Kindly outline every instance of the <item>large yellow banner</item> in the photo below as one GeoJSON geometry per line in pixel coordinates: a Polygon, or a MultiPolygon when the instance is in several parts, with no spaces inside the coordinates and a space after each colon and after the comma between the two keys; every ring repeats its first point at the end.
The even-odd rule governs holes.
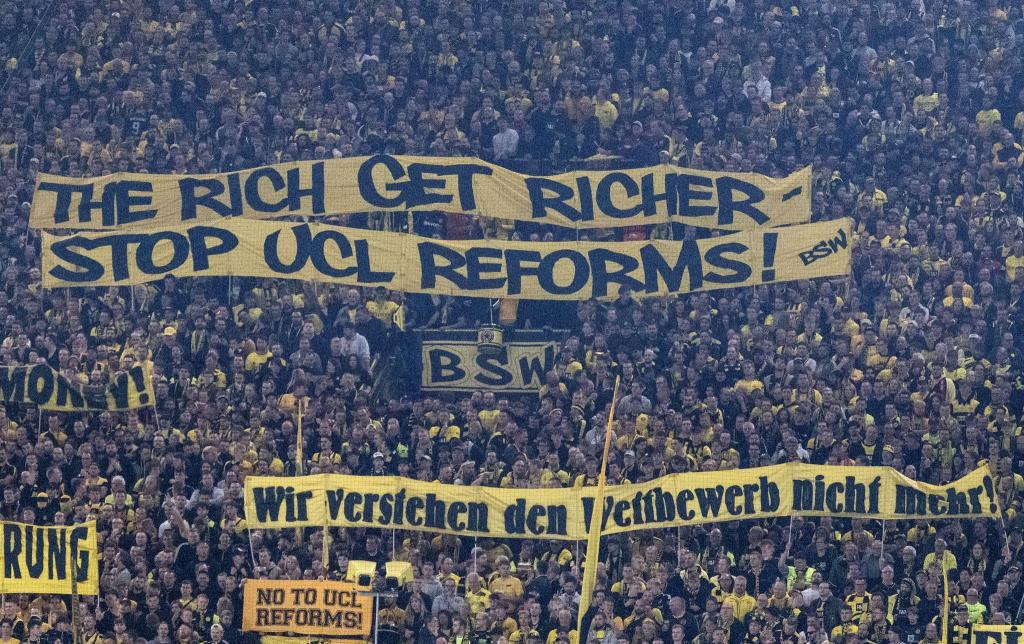
{"type": "MultiPolygon", "coordinates": [[[[991,477],[986,466],[952,483],[938,486],[915,481],[890,468],[825,466],[792,464],[717,472],[698,472],[667,475],[646,483],[608,487],[600,509],[603,535],[733,520],[791,516],[833,516],[884,519],[954,519],[999,516],[991,477]]],[[[244,499],[247,524],[253,528],[285,528],[317,526],[392,528],[476,536],[586,540],[596,501],[593,488],[513,489],[427,483],[405,478],[338,475],[318,475],[301,477],[246,477],[244,499]]]]}
{"type": "Polygon", "coordinates": [[[476,159],[378,155],[315,161],[302,161],[218,174],[194,175],[159,175],[122,173],[92,178],[73,178],[42,173],[38,176],[30,216],[30,227],[93,230],[120,228],[136,231],[168,228],[185,223],[217,225],[229,218],[270,219],[283,216],[322,216],[372,212],[446,211],[577,228],[607,228],[672,222],[732,231],[808,222],[811,214],[810,167],[778,179],[751,173],[696,170],[667,165],[625,170],[579,171],[549,176],[528,176],[476,159]]]}
{"type": "Polygon", "coordinates": [[[12,403],[28,403],[35,404],[46,410],[70,412],[83,411],[120,411],[139,408],[153,405],[155,400],[150,369],[137,365],[115,375],[112,381],[101,387],[84,386],[73,383],[46,364],[0,366],[0,401],[12,403]]]}
{"type": "MultiPolygon", "coordinates": [[[[999,625],[975,624],[972,628],[973,644],[1018,644],[1021,640],[1024,630],[1024,626],[1016,625],[999,625]]],[[[1014,606],[1009,608],[1013,610],[1014,606]]]]}
{"type": "Polygon", "coordinates": [[[1,522],[3,542],[1,551],[3,575],[0,579],[0,594],[72,594],[72,574],[77,582],[76,592],[83,595],[96,595],[98,591],[98,555],[95,522],[64,526],[41,526],[10,522],[1,522]]]}
{"type": "Polygon", "coordinates": [[[217,226],[188,226],[146,233],[81,233],[65,237],[42,233],[43,287],[130,285],[158,280],[171,273],[178,277],[237,276],[296,279],[372,287],[377,286],[408,292],[499,298],[582,300],[615,297],[624,286],[641,296],[655,296],[849,274],[852,250],[850,219],[844,219],[769,230],[750,231],[691,241],[583,242],[517,242],[490,240],[442,241],[413,235],[292,222],[237,220],[217,226]]]}
{"type": "Polygon", "coordinates": [[[370,633],[373,615],[373,600],[369,593],[352,583],[332,581],[292,580],[246,579],[243,590],[243,630],[265,633],[287,633],[346,638],[366,636],[370,633]]]}

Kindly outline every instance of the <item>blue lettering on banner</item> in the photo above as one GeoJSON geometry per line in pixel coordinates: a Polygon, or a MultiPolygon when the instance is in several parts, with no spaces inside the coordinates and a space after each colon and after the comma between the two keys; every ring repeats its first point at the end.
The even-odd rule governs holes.
{"type": "Polygon", "coordinates": [[[635,198],[639,193],[639,187],[628,174],[621,172],[612,172],[603,177],[599,183],[597,189],[596,201],[601,210],[609,216],[623,219],[633,217],[640,213],[643,206],[639,203],[629,207],[620,207],[613,202],[611,194],[614,186],[618,185],[622,186],[627,198],[635,198]]]}
{"type": "Polygon", "coordinates": [[[88,223],[93,222],[92,213],[99,210],[102,226],[111,226],[134,223],[154,218],[158,210],[141,208],[152,204],[152,183],[147,181],[124,180],[110,182],[104,186],[102,195],[98,201],[93,200],[94,188],[92,184],[75,185],[50,182],[40,182],[37,191],[42,192],[53,192],[57,194],[53,217],[55,225],[65,224],[88,223]],[[76,221],[72,221],[72,201],[77,194],[78,200],[76,221]]]}
{"type": "Polygon", "coordinates": [[[510,249],[505,252],[506,272],[508,279],[507,291],[510,295],[522,293],[522,279],[526,276],[539,276],[541,253],[537,251],[529,250],[510,249]]]}
{"type": "Polygon", "coordinates": [[[805,267],[815,262],[826,258],[838,252],[840,248],[845,250],[848,245],[848,240],[844,229],[838,229],[835,236],[829,239],[821,240],[808,250],[797,254],[805,267]]]}
{"type": "Polygon", "coordinates": [[[539,282],[542,289],[548,293],[564,295],[578,292],[584,288],[590,279],[590,267],[586,255],[578,251],[570,249],[561,249],[553,252],[543,257],[540,268],[539,282]],[[567,260],[573,267],[571,274],[572,278],[567,285],[559,285],[555,279],[556,268],[560,260],[567,260]]]}
{"type": "Polygon", "coordinates": [[[596,249],[589,252],[593,284],[592,289],[593,297],[599,298],[611,293],[609,284],[619,284],[620,288],[626,286],[635,291],[644,289],[644,283],[629,275],[639,267],[638,259],[628,255],[605,249],[596,249]],[[611,266],[617,266],[614,270],[610,269],[611,266]]]}
{"type": "Polygon", "coordinates": [[[322,160],[309,165],[308,185],[302,185],[304,178],[299,166],[291,168],[282,174],[277,168],[270,166],[244,171],[230,173],[222,178],[198,177],[183,177],[178,183],[181,205],[181,221],[195,220],[202,212],[208,211],[220,217],[238,217],[247,209],[270,214],[283,214],[283,211],[296,212],[301,210],[322,215],[325,211],[325,165],[322,160]],[[307,197],[310,201],[310,208],[303,208],[303,201],[307,197]]]}
{"type": "Polygon", "coordinates": [[[68,580],[69,566],[77,582],[84,583],[88,578],[90,554],[80,546],[88,537],[88,528],[84,526],[67,527],[63,526],[41,526],[11,523],[2,524],[3,578],[9,580],[26,580],[63,581],[68,580]]]}
{"type": "MultiPolygon", "coordinates": [[[[320,161],[304,166],[291,168],[284,172],[271,166],[231,173],[221,177],[182,177],[178,182],[181,210],[181,221],[191,221],[208,212],[221,217],[238,217],[246,210],[269,214],[303,211],[322,215],[325,211],[325,163],[320,161]],[[308,177],[303,175],[308,166],[308,177]]],[[[120,180],[105,184],[99,199],[95,199],[95,186],[91,184],[66,184],[46,181],[39,184],[38,191],[56,193],[53,217],[54,225],[88,224],[94,221],[93,213],[98,211],[102,226],[111,227],[142,222],[157,217],[157,210],[149,207],[153,201],[153,185],[150,181],[120,180]]]]}
{"type": "Polygon", "coordinates": [[[92,409],[100,410],[129,408],[129,386],[134,385],[140,406],[149,402],[143,367],[134,366],[125,372],[116,374],[112,382],[100,390],[82,391],[47,364],[0,366],[0,401],[18,403],[32,403],[47,409],[76,410],[92,409]]]}
{"type": "Polygon", "coordinates": [[[710,178],[697,175],[691,175],[679,174],[676,179],[676,185],[678,193],[679,215],[685,218],[707,217],[715,214],[715,206],[708,204],[700,204],[699,202],[710,201],[714,195],[711,189],[713,184],[710,178]]]}
{"type": "Polygon", "coordinates": [[[480,288],[502,288],[507,280],[503,277],[485,278],[482,274],[489,273],[501,273],[502,267],[500,262],[502,255],[500,248],[475,247],[468,250],[465,255],[468,274],[480,276],[477,281],[480,288]],[[488,259],[499,260],[498,262],[482,261],[488,259]]]}
{"type": "Polygon", "coordinates": [[[460,366],[461,360],[459,354],[440,348],[433,348],[428,352],[429,358],[429,371],[430,382],[436,385],[457,382],[465,378],[467,372],[460,366]]]}
{"type": "Polygon", "coordinates": [[[543,353],[543,362],[538,356],[520,357],[518,366],[521,379],[524,385],[531,386],[535,381],[538,388],[543,385],[547,373],[554,367],[556,356],[556,345],[552,344],[545,347],[543,353]]]}
{"type": "Polygon", "coordinates": [[[659,215],[659,204],[663,204],[661,210],[669,216],[684,219],[715,217],[718,226],[733,226],[737,214],[745,216],[758,225],[766,224],[770,218],[756,205],[765,200],[765,192],[752,183],[730,176],[722,176],[714,179],[700,175],[659,171],[643,173],[638,180],[626,172],[612,172],[602,175],[596,185],[586,176],[576,177],[575,188],[568,181],[545,177],[525,177],[524,182],[531,204],[531,219],[543,219],[554,213],[572,222],[593,221],[596,214],[617,219],[626,219],[638,216],[651,217],[659,215]],[[572,205],[578,201],[579,207],[572,205]]]}
{"type": "Polygon", "coordinates": [[[748,263],[730,257],[727,255],[741,255],[750,249],[745,245],[735,241],[716,245],[708,249],[704,259],[708,265],[726,271],[721,273],[715,272],[707,272],[704,277],[710,282],[717,284],[735,284],[744,282],[752,275],[752,268],[748,263]]]}
{"type": "Polygon", "coordinates": [[[455,177],[455,192],[458,196],[458,209],[462,211],[474,211],[477,207],[473,183],[474,175],[490,176],[494,171],[486,165],[469,163],[440,165],[432,163],[412,162],[405,166],[395,157],[387,155],[378,155],[368,158],[359,168],[357,178],[360,195],[367,203],[380,208],[420,208],[431,205],[450,204],[454,202],[454,195],[450,192],[447,177],[455,177]],[[375,183],[373,175],[378,166],[386,170],[392,180],[379,186],[375,183]]]}
{"type": "Polygon", "coordinates": [[[971,644],[990,644],[1018,644],[1022,638],[1022,631],[1024,631],[1024,627],[1016,625],[1008,626],[990,626],[979,624],[972,629],[973,640],[971,644]]]}
{"type": "Polygon", "coordinates": [[[655,246],[648,244],[641,248],[640,254],[641,260],[645,268],[645,290],[649,292],[656,291],[660,282],[664,281],[669,292],[676,292],[680,290],[684,274],[689,276],[689,289],[696,289],[701,287],[703,283],[703,268],[700,250],[695,241],[686,239],[681,245],[674,265],[670,266],[666,259],[655,246]]]}
{"type": "Polygon", "coordinates": [[[475,362],[479,370],[474,376],[474,380],[485,386],[498,388],[507,386],[513,382],[513,374],[507,370],[509,359],[507,347],[502,347],[498,354],[491,355],[478,352],[475,357],[475,362]]]}
{"type": "Polygon", "coordinates": [[[717,179],[716,184],[719,201],[719,225],[731,225],[737,212],[746,215],[752,220],[760,225],[768,222],[768,217],[753,205],[765,199],[765,193],[754,185],[748,182],[730,176],[722,176],[717,179]]]}
{"type": "Polygon", "coordinates": [[[280,256],[279,244],[282,231],[276,231],[267,236],[264,242],[263,252],[266,265],[277,273],[288,275],[300,272],[311,260],[315,269],[325,275],[339,278],[356,277],[359,284],[386,284],[395,277],[395,272],[373,271],[370,261],[368,240],[356,240],[353,245],[340,230],[324,229],[313,235],[308,224],[302,224],[290,228],[295,244],[295,256],[288,264],[284,263],[280,256]],[[341,259],[348,259],[355,255],[355,264],[350,266],[334,265],[328,259],[327,246],[330,241],[336,248],[341,259]]]}
{"type": "Polygon", "coordinates": [[[474,344],[458,350],[437,341],[424,342],[424,361],[423,386],[430,389],[445,388],[472,388],[499,389],[509,391],[525,391],[538,388],[543,385],[546,374],[555,364],[558,351],[556,342],[531,343],[504,345],[494,353],[480,353],[474,344]]]}
{"type": "MultiPolygon", "coordinates": [[[[765,232],[677,242],[653,241],[622,244],[579,243],[495,244],[484,240],[450,243],[415,236],[368,232],[334,226],[278,222],[246,222],[240,225],[183,227],[149,232],[45,237],[45,267],[48,285],[143,283],[173,272],[181,276],[217,275],[302,277],[360,285],[383,285],[413,292],[439,292],[492,297],[561,298],[607,298],[627,288],[641,295],[680,293],[750,284],[755,267],[761,284],[776,281],[776,247],[780,233],[765,232]]],[[[835,256],[834,264],[808,273],[808,277],[841,274],[849,254],[849,236],[844,228],[832,228],[832,224],[815,224],[809,236],[795,230],[797,238],[813,240],[803,251],[779,250],[797,254],[804,266],[835,256]],[[837,231],[825,239],[821,231],[837,231]]],[[[798,279],[800,275],[791,262],[779,265],[789,273],[779,279],[798,279]]]]}
{"type": "Polygon", "coordinates": [[[392,212],[434,210],[498,217],[512,216],[570,227],[612,226],[674,221],[711,228],[748,229],[772,223],[767,211],[778,210],[779,224],[803,222],[809,219],[806,169],[777,183],[766,177],[741,173],[704,172],[669,165],[623,170],[581,171],[549,176],[527,176],[476,159],[391,156],[384,153],[376,156],[296,162],[215,174],[191,175],[114,175],[87,180],[42,175],[36,190],[37,199],[29,220],[32,228],[83,228],[97,230],[150,222],[148,228],[168,229],[172,220],[188,223],[239,217],[266,220],[285,215],[319,216],[383,210],[392,212]]]}
{"type": "Polygon", "coordinates": [[[425,289],[450,288],[470,292],[504,288],[509,297],[524,294],[524,279],[531,277],[545,294],[568,295],[584,291],[589,285],[592,297],[600,298],[615,294],[623,287],[650,294],[660,292],[664,283],[669,293],[699,289],[706,283],[723,285],[743,283],[752,275],[752,268],[741,257],[750,250],[744,243],[726,241],[710,247],[703,253],[695,240],[681,242],[679,253],[674,259],[666,258],[655,244],[642,245],[638,257],[605,248],[591,249],[585,253],[572,249],[558,249],[546,253],[533,250],[505,249],[502,266],[502,250],[485,247],[474,247],[463,252],[435,242],[420,242],[418,246],[421,274],[420,288],[425,289]]]}
{"type": "Polygon", "coordinates": [[[88,283],[101,280],[106,270],[102,262],[82,254],[108,247],[110,251],[112,280],[123,281],[132,276],[128,250],[135,246],[135,268],[146,275],[158,275],[174,271],[182,266],[192,256],[192,269],[196,272],[209,269],[209,260],[211,256],[228,253],[238,246],[238,239],[233,233],[225,229],[203,226],[189,228],[185,233],[166,231],[146,233],[113,234],[93,239],[74,237],[58,240],[51,247],[52,253],[69,266],[56,266],[48,272],[57,279],[74,283],[88,283]],[[173,251],[171,257],[159,266],[156,262],[156,249],[159,242],[169,243],[173,251]]]}
{"type": "Polygon", "coordinates": [[[455,250],[434,242],[421,242],[417,245],[421,269],[421,289],[436,289],[438,277],[445,279],[461,290],[467,289],[467,279],[457,271],[466,265],[466,261],[462,254],[455,250]],[[436,263],[438,259],[444,260],[443,264],[436,263]]]}
{"type": "Polygon", "coordinates": [[[531,203],[531,217],[535,219],[542,219],[548,216],[548,209],[553,210],[570,221],[576,222],[584,219],[580,210],[575,209],[567,203],[575,194],[571,186],[545,177],[526,177],[525,184],[531,203]]]}

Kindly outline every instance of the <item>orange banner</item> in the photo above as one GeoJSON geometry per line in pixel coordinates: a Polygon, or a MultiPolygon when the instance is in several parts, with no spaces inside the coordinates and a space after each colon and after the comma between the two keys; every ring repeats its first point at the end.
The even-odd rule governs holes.
{"type": "Polygon", "coordinates": [[[286,633],[341,638],[366,637],[371,631],[373,601],[371,595],[356,584],[332,581],[279,580],[249,579],[245,581],[243,596],[243,630],[265,633],[286,633]]]}

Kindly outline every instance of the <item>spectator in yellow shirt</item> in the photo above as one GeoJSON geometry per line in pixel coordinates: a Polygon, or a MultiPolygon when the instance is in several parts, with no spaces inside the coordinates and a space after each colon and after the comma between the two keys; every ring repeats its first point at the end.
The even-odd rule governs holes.
{"type": "Polygon", "coordinates": [[[1007,278],[1009,282],[1015,282],[1018,269],[1024,266],[1024,241],[1018,240],[1014,242],[1012,252],[1008,255],[1004,261],[1007,278]]]}
{"type": "Polygon", "coordinates": [[[383,323],[386,329],[390,329],[393,325],[395,314],[400,307],[399,304],[389,299],[387,290],[383,287],[376,287],[373,299],[369,300],[366,305],[368,312],[383,323]]]}
{"type": "Polygon", "coordinates": [[[602,132],[608,131],[615,123],[619,116],[618,108],[609,99],[608,90],[604,87],[600,87],[595,98],[594,111],[602,132]]]}
{"type": "Polygon", "coordinates": [[[947,544],[944,539],[940,538],[935,540],[935,549],[933,553],[929,553],[925,558],[923,564],[924,569],[928,570],[933,563],[940,563],[947,572],[958,568],[957,560],[954,554],[947,549],[947,544]]]}
{"type": "Polygon", "coordinates": [[[980,600],[978,589],[972,587],[967,590],[964,604],[968,612],[968,618],[970,623],[975,624],[980,624],[985,622],[985,615],[987,608],[980,600]]]}
{"type": "Polygon", "coordinates": [[[490,590],[492,597],[496,597],[517,602],[520,600],[523,594],[523,586],[521,581],[516,577],[511,574],[511,564],[507,557],[503,556],[496,559],[497,569],[497,576],[490,582],[490,590]]]}
{"type": "Polygon", "coordinates": [[[467,589],[465,595],[469,611],[469,615],[471,619],[478,613],[488,611],[491,604],[491,593],[488,589],[484,587],[482,578],[476,572],[472,572],[467,575],[466,579],[467,589]]]}
{"type": "Polygon", "coordinates": [[[922,81],[922,93],[913,99],[913,109],[915,114],[930,114],[939,106],[940,100],[939,94],[934,92],[931,78],[927,78],[922,81]]]}
{"type": "Polygon", "coordinates": [[[248,373],[254,373],[259,371],[267,361],[269,361],[273,354],[269,349],[267,339],[262,337],[257,337],[255,344],[256,350],[248,354],[245,359],[245,368],[248,373]]]}
{"type": "Polygon", "coordinates": [[[832,628],[831,634],[831,638],[834,642],[844,637],[850,635],[857,635],[859,632],[859,627],[857,622],[853,617],[852,609],[848,605],[844,605],[840,610],[840,615],[841,623],[832,628]]]}
{"type": "Polygon", "coordinates": [[[979,127],[979,131],[983,136],[988,134],[993,128],[1001,122],[1001,114],[994,104],[991,93],[986,98],[985,102],[986,108],[979,111],[976,115],[976,121],[979,127]]]}
{"type": "Polygon", "coordinates": [[[744,575],[739,575],[734,578],[734,587],[733,592],[725,596],[722,603],[732,605],[735,618],[741,621],[745,620],[746,616],[756,607],[756,599],[746,592],[747,586],[747,579],[744,575]]]}

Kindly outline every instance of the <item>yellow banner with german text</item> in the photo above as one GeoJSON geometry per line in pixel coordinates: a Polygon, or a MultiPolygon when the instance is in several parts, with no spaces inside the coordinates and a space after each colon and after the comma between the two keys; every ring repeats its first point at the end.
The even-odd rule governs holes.
{"type": "MultiPolygon", "coordinates": [[[[944,486],[917,482],[888,467],[842,467],[792,463],[765,467],[715,472],[698,472],[667,475],[642,484],[609,486],[599,509],[603,535],[726,521],[799,515],[921,520],[999,517],[992,479],[986,466],[944,486]]],[[[249,527],[282,529],[306,526],[331,526],[400,529],[503,538],[585,539],[597,510],[594,489],[517,489],[461,486],[424,482],[398,477],[371,477],[329,474],[300,477],[246,477],[244,495],[246,519],[249,527]]]]}
{"type": "Polygon", "coordinates": [[[336,581],[292,580],[246,579],[243,588],[243,630],[265,633],[285,633],[338,638],[364,637],[370,633],[372,622],[372,597],[356,584],[336,581]]]}
{"type": "Polygon", "coordinates": [[[1024,631],[1024,626],[1016,625],[1004,625],[974,624],[972,630],[973,644],[1021,644],[1024,631]]]}
{"type": "Polygon", "coordinates": [[[88,411],[121,411],[154,405],[155,399],[150,368],[138,364],[115,374],[112,380],[102,385],[83,385],[74,383],[46,364],[32,365],[0,366],[0,401],[11,403],[35,404],[46,410],[67,412],[88,411]]]}
{"type": "Polygon", "coordinates": [[[811,214],[811,170],[808,166],[784,178],[773,178],[753,173],[697,170],[668,165],[622,170],[577,171],[547,176],[529,176],[473,158],[443,158],[379,155],[314,161],[301,161],[217,174],[192,175],[114,174],[89,179],[40,174],[36,184],[29,222],[31,228],[132,231],[162,229],[184,224],[219,225],[229,218],[270,219],[285,216],[323,216],[373,212],[444,211],[575,228],[609,228],[673,222],[701,227],[735,231],[808,222],[811,214]]]}
{"type": "Polygon", "coordinates": [[[776,229],[741,232],[697,240],[616,242],[526,242],[487,240],[444,241],[412,235],[303,223],[244,220],[225,222],[218,226],[188,226],[146,233],[81,233],[65,236],[42,233],[43,287],[122,286],[156,281],[169,274],[179,277],[235,276],[306,280],[429,294],[541,300],[582,300],[614,297],[626,287],[638,296],[657,296],[849,274],[852,254],[851,221],[843,219],[776,229]]]}
{"type": "Polygon", "coordinates": [[[98,591],[98,555],[95,522],[74,525],[56,526],[33,525],[11,522],[2,522],[2,577],[0,581],[0,595],[25,593],[38,594],[72,594],[72,575],[77,585],[76,592],[83,595],[96,595],[98,591]]]}

